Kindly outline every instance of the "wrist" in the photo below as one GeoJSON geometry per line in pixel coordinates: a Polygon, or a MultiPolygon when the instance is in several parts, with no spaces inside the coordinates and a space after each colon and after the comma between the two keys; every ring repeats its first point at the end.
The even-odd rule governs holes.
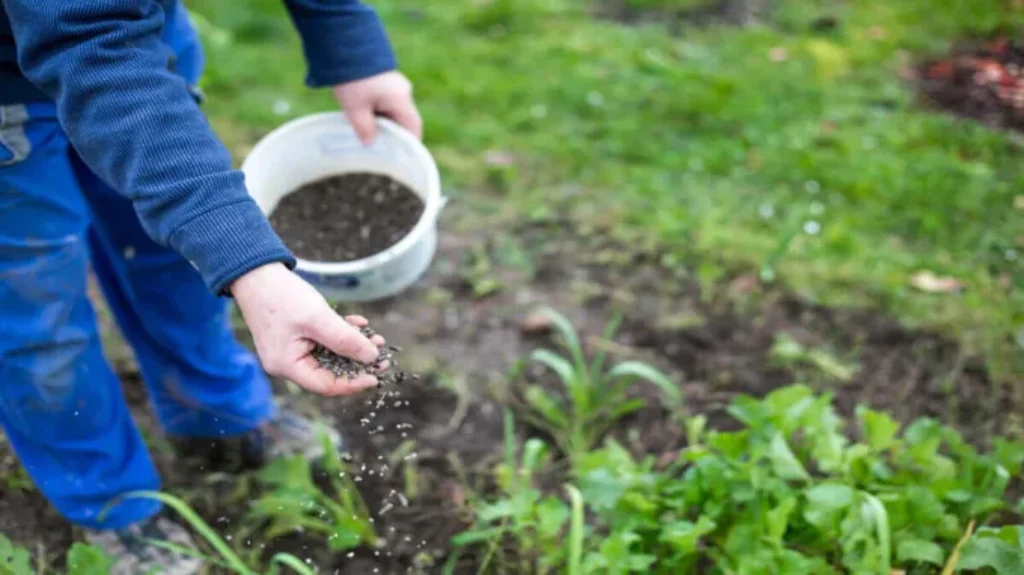
{"type": "Polygon", "coordinates": [[[290,273],[288,268],[283,262],[270,262],[256,267],[243,274],[226,287],[228,294],[237,300],[240,296],[242,297],[255,286],[263,284],[282,273],[290,273]]]}

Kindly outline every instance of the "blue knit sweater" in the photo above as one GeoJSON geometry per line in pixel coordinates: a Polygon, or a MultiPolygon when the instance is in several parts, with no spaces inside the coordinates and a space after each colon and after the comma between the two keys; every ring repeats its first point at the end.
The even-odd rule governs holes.
{"type": "MultiPolygon", "coordinates": [[[[97,175],[132,201],[145,229],[157,242],[177,250],[196,266],[212,290],[222,294],[233,279],[264,263],[281,262],[293,268],[295,261],[247,192],[242,172],[233,169],[230,154],[215,135],[182,79],[169,69],[170,50],[162,41],[164,14],[175,8],[176,0],[2,0],[0,7],[0,104],[48,100],[56,103],[59,119],[76,151],[97,175]]],[[[308,66],[307,85],[320,88],[370,76],[396,68],[392,49],[375,11],[356,0],[283,0],[302,39],[308,66]]]]}

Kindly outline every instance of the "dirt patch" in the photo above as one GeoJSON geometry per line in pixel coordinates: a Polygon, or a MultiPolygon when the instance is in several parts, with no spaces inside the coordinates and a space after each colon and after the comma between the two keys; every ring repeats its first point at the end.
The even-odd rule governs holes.
{"type": "Polygon", "coordinates": [[[597,16],[617,21],[629,25],[667,24],[677,34],[683,26],[696,26],[700,27],[716,25],[749,26],[761,21],[769,15],[773,0],[603,0],[597,4],[595,11],[597,16]]]}
{"type": "Polygon", "coordinates": [[[1020,132],[1024,126],[1024,48],[1019,39],[1000,36],[991,39],[966,41],[956,46],[949,56],[923,62],[914,69],[914,77],[925,100],[932,104],[959,116],[979,121],[991,128],[1020,132]]]}
{"type": "Polygon", "coordinates": [[[383,251],[397,243],[413,229],[423,213],[424,205],[419,196],[402,184],[386,176],[368,173],[351,173],[322,180],[304,186],[283,198],[270,216],[271,223],[286,245],[300,258],[316,261],[346,262],[371,256],[383,251]]]}

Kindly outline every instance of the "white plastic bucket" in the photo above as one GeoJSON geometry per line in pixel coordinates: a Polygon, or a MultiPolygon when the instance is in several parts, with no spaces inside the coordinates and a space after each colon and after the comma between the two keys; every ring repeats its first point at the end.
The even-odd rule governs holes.
{"type": "Polygon", "coordinates": [[[363,146],[344,114],[340,112],[327,112],[303,117],[286,123],[261,139],[247,156],[242,166],[249,192],[266,215],[270,215],[283,197],[304,185],[326,177],[354,172],[371,172],[387,176],[403,184],[420,196],[426,206],[419,222],[403,239],[385,251],[363,259],[346,262],[333,262],[298,260],[296,272],[319,290],[326,298],[338,301],[371,301],[393,296],[415,283],[427,270],[435,254],[437,239],[436,222],[447,199],[441,194],[438,170],[435,161],[422,143],[405,129],[386,119],[378,118],[378,134],[370,146],[363,146]]]}

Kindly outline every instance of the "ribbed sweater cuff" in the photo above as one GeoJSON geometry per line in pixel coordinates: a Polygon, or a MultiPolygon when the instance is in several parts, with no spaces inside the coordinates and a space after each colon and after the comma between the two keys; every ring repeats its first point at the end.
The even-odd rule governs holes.
{"type": "Polygon", "coordinates": [[[296,260],[274,231],[255,201],[247,200],[223,206],[197,216],[179,227],[171,236],[169,243],[197,268],[212,291],[219,295],[229,296],[227,289],[237,278],[260,266],[277,262],[283,263],[292,270],[296,266],[296,260]]]}

